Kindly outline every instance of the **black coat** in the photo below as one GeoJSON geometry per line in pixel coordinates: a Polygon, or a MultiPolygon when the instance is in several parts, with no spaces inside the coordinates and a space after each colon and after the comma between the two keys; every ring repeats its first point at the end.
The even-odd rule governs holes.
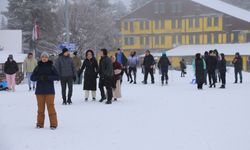
{"type": "Polygon", "coordinates": [[[84,85],[83,89],[86,90],[96,91],[97,83],[96,83],[98,68],[98,64],[95,58],[91,58],[93,59],[88,60],[90,59],[85,59],[80,70],[79,71],[78,75],[82,74],[82,73],[85,68],[84,75],[84,85]]]}
{"type": "Polygon", "coordinates": [[[158,68],[161,69],[162,72],[167,71],[168,71],[168,69],[171,64],[167,56],[162,56],[159,61],[158,64],[158,68]]]}
{"type": "Polygon", "coordinates": [[[199,84],[203,84],[205,81],[205,71],[204,67],[205,63],[204,65],[204,60],[202,59],[195,59],[195,69],[196,83],[199,84]]]}
{"type": "Polygon", "coordinates": [[[207,68],[208,71],[212,71],[216,70],[218,61],[216,56],[208,56],[206,64],[207,68]]]}
{"type": "Polygon", "coordinates": [[[57,71],[53,65],[53,62],[51,61],[47,61],[49,62],[44,63],[40,61],[39,63],[38,61],[38,65],[34,70],[31,76],[31,80],[33,81],[37,81],[37,85],[35,94],[39,95],[42,94],[55,94],[54,85],[54,81],[55,81],[59,80],[59,76],[57,71]]]}
{"type": "Polygon", "coordinates": [[[219,72],[224,73],[226,72],[226,61],[227,60],[223,59],[218,62],[218,66],[219,72]]]}
{"type": "Polygon", "coordinates": [[[235,70],[238,71],[242,71],[243,67],[243,62],[242,57],[239,56],[238,58],[234,58],[233,62],[235,70]]]}
{"type": "Polygon", "coordinates": [[[185,70],[186,69],[186,65],[184,61],[180,61],[180,66],[181,70],[185,70]]]}
{"type": "Polygon", "coordinates": [[[4,65],[4,73],[5,73],[9,75],[11,75],[17,73],[19,69],[18,70],[18,65],[17,64],[14,60],[12,61],[7,60],[4,65]]]}
{"type": "Polygon", "coordinates": [[[144,57],[144,59],[143,64],[145,68],[149,68],[153,65],[155,65],[155,61],[153,56],[150,54],[149,55],[144,57]]]}
{"type": "Polygon", "coordinates": [[[104,78],[112,78],[113,74],[113,66],[111,60],[108,56],[103,56],[100,60],[99,65],[99,69],[98,73],[99,73],[101,79],[104,78]]]}

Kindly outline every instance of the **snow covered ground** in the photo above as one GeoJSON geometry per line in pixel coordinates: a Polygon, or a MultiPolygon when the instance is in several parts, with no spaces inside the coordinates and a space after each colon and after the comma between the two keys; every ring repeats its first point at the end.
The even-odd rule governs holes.
{"type": "MultiPolygon", "coordinates": [[[[250,73],[244,73],[244,84],[234,84],[233,70],[229,68],[227,89],[223,90],[219,89],[210,89],[206,87],[203,91],[198,91],[195,85],[190,84],[193,74],[190,70],[186,78],[180,78],[180,72],[172,71],[169,74],[170,78],[170,85],[162,87],[160,84],[160,77],[156,74],[156,84],[143,85],[140,83],[136,85],[130,85],[125,81],[122,88],[123,94],[123,99],[110,105],[106,105],[98,102],[84,102],[82,86],[74,86],[73,106],[61,106],[60,87],[59,83],[56,84],[56,108],[58,116],[59,125],[58,129],[54,131],[50,130],[47,115],[46,120],[45,129],[35,129],[37,106],[35,96],[32,92],[28,92],[26,84],[18,85],[16,93],[8,92],[0,92],[0,150],[108,150],[250,150],[250,91],[250,73]]],[[[138,82],[142,80],[142,75],[138,71],[139,77],[138,82]]],[[[98,90],[98,100],[100,97],[98,90]]]]}

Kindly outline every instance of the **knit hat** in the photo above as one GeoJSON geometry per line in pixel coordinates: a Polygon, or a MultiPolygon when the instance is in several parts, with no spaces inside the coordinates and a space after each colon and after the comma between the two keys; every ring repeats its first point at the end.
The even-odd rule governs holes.
{"type": "Polygon", "coordinates": [[[76,56],[77,54],[78,56],[78,52],[76,50],[73,54],[76,56]]]}
{"type": "Polygon", "coordinates": [[[44,51],[41,55],[41,57],[46,56],[44,57],[49,57],[49,54],[48,53],[44,51]]]}
{"type": "Polygon", "coordinates": [[[8,57],[8,59],[13,59],[13,55],[11,53],[8,57]]]}
{"type": "Polygon", "coordinates": [[[70,51],[66,48],[63,48],[62,50],[62,54],[65,54],[63,53],[70,51]]]}

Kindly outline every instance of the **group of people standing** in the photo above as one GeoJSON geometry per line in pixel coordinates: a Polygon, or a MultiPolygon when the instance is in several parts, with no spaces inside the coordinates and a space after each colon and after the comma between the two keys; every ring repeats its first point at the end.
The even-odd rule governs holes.
{"type": "MultiPolygon", "coordinates": [[[[197,87],[199,90],[203,89],[203,84],[207,85],[207,77],[208,75],[209,84],[209,88],[216,88],[216,83],[220,82],[221,80],[222,84],[219,88],[225,89],[226,87],[226,77],[227,67],[226,69],[227,62],[223,53],[219,54],[217,50],[210,50],[209,52],[205,52],[203,57],[200,53],[195,54],[195,59],[193,62],[193,66],[195,73],[197,87]]],[[[242,71],[243,67],[242,58],[238,52],[237,52],[232,62],[234,66],[235,78],[235,82],[233,83],[238,83],[238,73],[240,77],[240,83],[242,83],[242,71]]]]}

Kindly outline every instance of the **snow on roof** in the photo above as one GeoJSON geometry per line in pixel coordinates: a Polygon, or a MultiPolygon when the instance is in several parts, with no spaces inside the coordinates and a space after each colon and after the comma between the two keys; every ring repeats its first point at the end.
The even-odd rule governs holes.
{"type": "Polygon", "coordinates": [[[24,61],[27,56],[26,54],[17,53],[13,53],[9,52],[11,53],[4,51],[0,51],[0,63],[5,63],[6,62],[9,55],[10,54],[12,54],[14,59],[17,63],[21,63],[24,62],[24,61]]]}
{"type": "Polygon", "coordinates": [[[245,21],[250,22],[250,12],[246,10],[232,5],[227,3],[220,0],[191,0],[194,2],[198,3],[202,5],[216,10],[224,13],[237,18],[245,21]]]}
{"type": "MultiPolygon", "coordinates": [[[[186,45],[180,46],[171,50],[167,51],[166,52],[168,56],[193,56],[197,53],[205,54],[203,53],[206,51],[217,49],[219,53],[223,53],[226,55],[235,55],[236,52],[238,52],[242,55],[245,55],[250,56],[250,43],[247,43],[243,44],[226,44],[202,45],[186,45]]],[[[163,54],[159,53],[153,53],[153,56],[160,56],[163,54]]]]}

